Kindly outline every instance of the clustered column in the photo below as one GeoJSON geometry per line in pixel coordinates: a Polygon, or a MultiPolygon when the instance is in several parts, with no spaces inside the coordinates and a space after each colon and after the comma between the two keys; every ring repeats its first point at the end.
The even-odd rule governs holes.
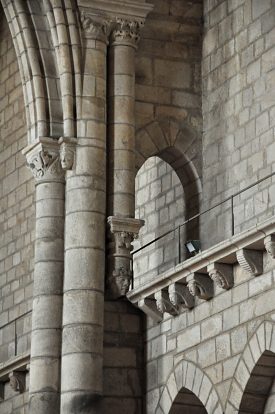
{"type": "Polygon", "coordinates": [[[60,163],[58,142],[49,138],[41,138],[37,144],[25,149],[28,164],[36,180],[36,231],[34,277],[32,327],[29,396],[29,414],[41,414],[58,413],[60,404],[60,366],[61,344],[62,310],[63,278],[64,246],[64,174],[60,163]]]}
{"type": "Polygon", "coordinates": [[[115,299],[127,293],[132,275],[131,262],[131,243],[138,233],[144,222],[134,219],[135,207],[135,53],[140,36],[140,29],[143,25],[143,21],[117,19],[111,35],[108,71],[109,80],[108,97],[108,145],[109,176],[108,211],[108,222],[110,227],[108,251],[108,288],[109,296],[115,299]]]}
{"type": "Polygon", "coordinates": [[[96,18],[92,15],[82,14],[81,18],[85,45],[85,54],[83,58],[84,67],[82,96],[80,100],[81,108],[81,117],[78,121],[78,132],[75,167],[72,172],[67,172],[66,189],[66,209],[65,262],[63,308],[62,364],[61,387],[61,414],[88,412],[92,414],[95,400],[102,395],[103,325],[104,309],[105,251],[106,203],[106,68],[107,26],[105,22],[96,18]]]}

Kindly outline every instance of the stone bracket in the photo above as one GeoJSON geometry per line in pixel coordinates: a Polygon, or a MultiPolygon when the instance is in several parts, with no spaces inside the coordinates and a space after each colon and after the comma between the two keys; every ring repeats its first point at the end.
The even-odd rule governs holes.
{"type": "Polygon", "coordinates": [[[144,221],[132,218],[127,218],[111,216],[108,218],[110,242],[108,246],[108,279],[107,283],[110,297],[114,299],[125,296],[129,289],[132,276],[132,258],[131,254],[132,246],[131,244],[134,239],[138,237],[140,228],[144,225],[144,221]]]}
{"type": "Polygon", "coordinates": [[[19,371],[12,371],[9,375],[10,385],[11,387],[15,392],[24,393],[26,389],[26,381],[25,383],[26,376],[25,372],[19,371]]]}
{"type": "Polygon", "coordinates": [[[172,315],[176,315],[179,314],[178,307],[178,306],[173,305],[170,300],[168,292],[164,290],[160,290],[154,294],[154,296],[156,300],[156,304],[157,308],[162,314],[165,312],[166,312],[172,315]]]}
{"type": "Polygon", "coordinates": [[[208,275],[201,273],[194,273],[188,276],[187,277],[187,285],[190,292],[192,296],[196,296],[202,299],[207,300],[208,300],[213,297],[213,282],[208,276],[208,275]]]}
{"type": "Polygon", "coordinates": [[[241,249],[236,252],[236,256],[239,264],[243,269],[254,276],[257,276],[263,273],[263,255],[262,251],[246,249],[241,249]]]}
{"type": "Polygon", "coordinates": [[[156,301],[153,299],[147,298],[143,298],[145,299],[141,299],[138,303],[138,306],[141,310],[155,321],[157,322],[161,322],[163,318],[163,316],[161,312],[157,309],[156,301]]]}
{"type": "Polygon", "coordinates": [[[187,286],[180,283],[174,283],[170,285],[169,285],[168,289],[170,302],[176,307],[182,306],[182,307],[190,309],[194,307],[194,296],[192,296],[187,286]]]}
{"type": "Polygon", "coordinates": [[[265,237],[264,242],[265,248],[268,254],[274,259],[275,257],[275,234],[268,235],[270,236],[265,237]]]}
{"type": "Polygon", "coordinates": [[[233,267],[232,265],[231,265],[215,262],[209,265],[208,264],[207,270],[208,272],[210,277],[213,281],[215,283],[221,288],[226,289],[226,290],[232,288],[234,284],[233,267]]]}

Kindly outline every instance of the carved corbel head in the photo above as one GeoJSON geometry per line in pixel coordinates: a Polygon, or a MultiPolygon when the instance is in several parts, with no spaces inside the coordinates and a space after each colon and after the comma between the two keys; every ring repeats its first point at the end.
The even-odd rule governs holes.
{"type": "Polygon", "coordinates": [[[59,139],[60,149],[60,159],[61,165],[64,170],[72,170],[75,162],[75,155],[76,139],[72,138],[63,138],[63,137],[59,139]]]}
{"type": "Polygon", "coordinates": [[[118,298],[126,295],[126,294],[129,290],[131,282],[132,276],[132,272],[129,270],[121,266],[122,267],[116,268],[113,272],[113,274],[109,281],[110,289],[114,298],[118,298]]]}

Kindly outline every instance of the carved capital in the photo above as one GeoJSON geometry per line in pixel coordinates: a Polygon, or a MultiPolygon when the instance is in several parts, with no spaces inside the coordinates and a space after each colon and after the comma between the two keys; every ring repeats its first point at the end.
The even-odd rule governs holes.
{"type": "Polygon", "coordinates": [[[245,249],[241,249],[236,252],[236,255],[238,262],[243,269],[254,276],[257,276],[263,273],[263,254],[261,251],[245,249]]]}
{"type": "Polygon", "coordinates": [[[148,298],[143,299],[139,300],[138,305],[138,306],[141,310],[155,321],[157,322],[161,322],[163,318],[163,314],[157,309],[156,302],[154,299],[148,298]]]}
{"type": "Polygon", "coordinates": [[[188,287],[189,290],[192,296],[196,296],[202,299],[207,300],[213,297],[213,282],[207,275],[199,273],[195,273],[187,277],[188,287]]]}
{"type": "Polygon", "coordinates": [[[187,286],[184,285],[179,283],[174,283],[170,285],[168,289],[170,302],[175,306],[177,307],[182,306],[182,307],[190,309],[194,307],[194,297],[190,292],[187,286]]]}
{"type": "Polygon", "coordinates": [[[112,31],[111,36],[111,40],[112,44],[127,44],[131,46],[137,47],[138,43],[140,39],[140,33],[141,29],[144,25],[144,21],[140,20],[130,20],[119,18],[117,18],[112,31]]]}
{"type": "Polygon", "coordinates": [[[9,374],[9,379],[11,388],[16,392],[23,393],[25,392],[25,373],[23,372],[18,371],[14,371],[9,374]]]}
{"type": "Polygon", "coordinates": [[[124,218],[111,216],[107,218],[111,234],[113,234],[115,239],[116,249],[114,250],[118,251],[121,249],[125,249],[130,252],[131,248],[132,248],[131,244],[133,240],[137,238],[141,227],[144,225],[144,222],[145,221],[131,218],[124,218]]]}
{"type": "Polygon", "coordinates": [[[224,289],[229,289],[233,287],[234,283],[233,273],[233,269],[231,265],[224,264],[220,263],[211,263],[207,268],[209,275],[213,281],[215,283],[220,287],[224,289]]]}
{"type": "Polygon", "coordinates": [[[154,296],[156,301],[156,305],[159,312],[163,313],[166,312],[172,315],[176,315],[179,313],[178,308],[178,307],[173,305],[170,301],[170,299],[167,291],[161,290],[160,291],[155,293],[154,296]]]}
{"type": "Polygon", "coordinates": [[[101,18],[97,16],[92,15],[82,11],[81,14],[81,23],[83,31],[84,32],[86,37],[91,39],[100,40],[106,43],[107,43],[110,27],[110,21],[101,18]]]}
{"type": "Polygon", "coordinates": [[[59,147],[58,142],[52,139],[48,138],[40,138],[38,143],[23,150],[23,154],[25,154],[27,159],[28,166],[37,182],[46,181],[64,181],[64,172],[61,166],[59,154],[59,147]]]}
{"type": "Polygon", "coordinates": [[[264,242],[265,248],[268,254],[274,259],[275,257],[275,234],[273,234],[266,237],[265,236],[264,242]]]}
{"type": "Polygon", "coordinates": [[[72,170],[75,162],[76,142],[76,138],[65,138],[61,137],[58,141],[60,145],[60,159],[61,165],[64,170],[72,170]]]}

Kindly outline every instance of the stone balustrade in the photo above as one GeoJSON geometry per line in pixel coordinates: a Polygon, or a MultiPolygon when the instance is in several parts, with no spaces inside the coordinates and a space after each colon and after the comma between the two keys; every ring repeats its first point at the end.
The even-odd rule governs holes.
{"type": "Polygon", "coordinates": [[[239,265],[254,277],[263,274],[263,255],[265,250],[272,258],[275,258],[275,218],[274,216],[269,219],[206,250],[172,268],[155,279],[132,290],[127,294],[127,298],[149,316],[159,323],[162,319],[163,313],[166,312],[172,315],[177,315],[185,309],[190,309],[195,306],[197,300],[211,300],[215,291],[215,287],[226,290],[231,289],[234,285],[234,266],[239,265]]]}

